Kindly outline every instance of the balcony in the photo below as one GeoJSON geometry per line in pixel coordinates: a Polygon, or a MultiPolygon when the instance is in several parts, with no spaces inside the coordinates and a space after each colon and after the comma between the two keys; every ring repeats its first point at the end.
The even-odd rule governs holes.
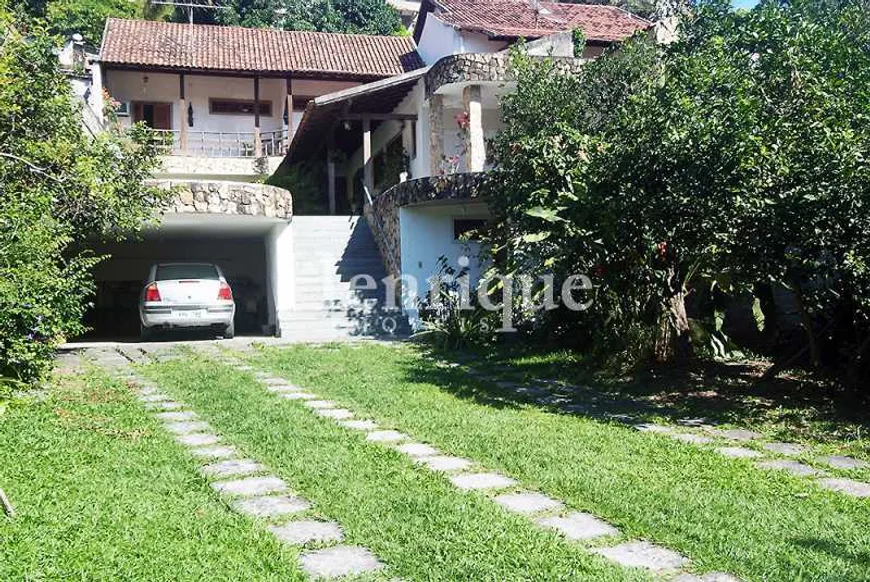
{"type": "Polygon", "coordinates": [[[181,130],[155,130],[163,136],[163,155],[211,158],[244,158],[253,159],[261,157],[271,157],[284,156],[289,145],[289,131],[281,130],[261,132],[259,136],[259,152],[256,132],[233,132],[187,131],[183,137],[181,130]]]}

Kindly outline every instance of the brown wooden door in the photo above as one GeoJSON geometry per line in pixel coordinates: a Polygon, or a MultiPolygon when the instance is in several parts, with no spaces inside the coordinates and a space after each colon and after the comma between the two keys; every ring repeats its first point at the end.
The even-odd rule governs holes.
{"type": "Polygon", "coordinates": [[[143,122],[149,127],[159,130],[172,130],[171,109],[171,104],[167,103],[134,102],[132,114],[134,122],[143,122]]]}

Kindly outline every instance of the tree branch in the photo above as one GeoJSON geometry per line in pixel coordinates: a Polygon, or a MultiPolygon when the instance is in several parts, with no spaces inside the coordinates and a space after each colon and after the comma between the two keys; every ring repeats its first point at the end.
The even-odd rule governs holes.
{"type": "Polygon", "coordinates": [[[11,503],[7,497],[2,489],[0,489],[0,502],[6,515],[10,518],[15,518],[15,511],[11,503]]]}
{"type": "Polygon", "coordinates": [[[45,169],[40,167],[25,159],[10,153],[0,152],[0,157],[2,157],[23,163],[34,172],[59,183],[63,182],[62,180],[48,173],[45,169]]]}

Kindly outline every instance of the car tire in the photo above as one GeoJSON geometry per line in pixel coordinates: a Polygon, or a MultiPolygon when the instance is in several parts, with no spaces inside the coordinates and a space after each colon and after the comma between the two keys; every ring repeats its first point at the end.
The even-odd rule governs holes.
{"type": "Polygon", "coordinates": [[[225,339],[233,339],[235,335],[235,327],[233,322],[227,326],[221,336],[225,339]]]}
{"type": "Polygon", "coordinates": [[[140,325],[140,342],[149,342],[154,341],[156,335],[154,330],[143,325],[140,325]]]}

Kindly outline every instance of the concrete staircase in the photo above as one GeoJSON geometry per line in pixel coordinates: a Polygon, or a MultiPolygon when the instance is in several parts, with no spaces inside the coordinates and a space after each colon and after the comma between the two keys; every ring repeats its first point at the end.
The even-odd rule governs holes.
{"type": "Polygon", "coordinates": [[[335,341],[356,338],[384,338],[409,335],[409,326],[400,309],[388,310],[386,303],[386,290],[382,280],[386,275],[380,253],[365,218],[341,216],[299,216],[292,219],[293,252],[295,264],[295,309],[277,314],[282,338],[301,341],[335,341]],[[352,284],[357,275],[370,275],[378,283],[375,289],[361,289],[365,284],[352,284]]]}

